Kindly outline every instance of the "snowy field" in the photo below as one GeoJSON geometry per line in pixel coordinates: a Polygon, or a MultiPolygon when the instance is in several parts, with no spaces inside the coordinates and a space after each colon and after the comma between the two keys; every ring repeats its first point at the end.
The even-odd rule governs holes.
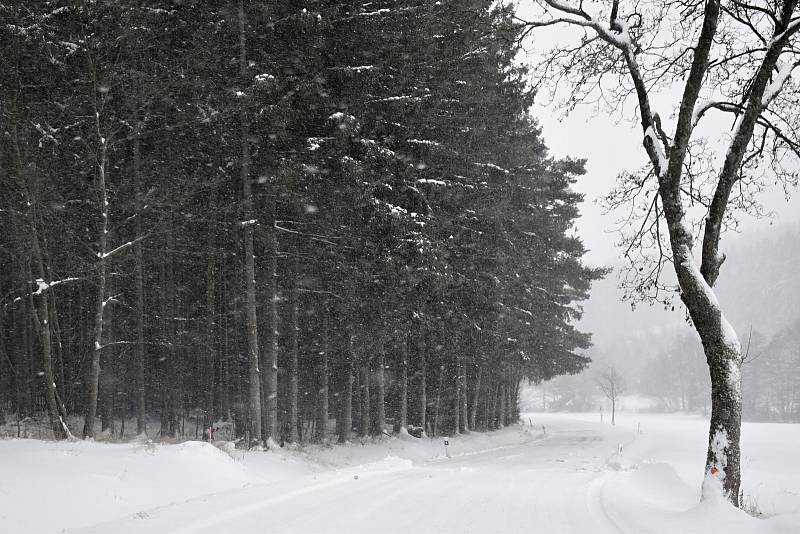
{"type": "Polygon", "coordinates": [[[745,424],[743,431],[743,486],[746,502],[763,513],[759,520],[719,502],[698,504],[707,422],[695,416],[621,414],[616,427],[600,424],[596,414],[527,414],[534,426],[517,426],[489,434],[474,433],[450,439],[447,452],[441,439],[392,438],[376,443],[265,452],[225,452],[201,441],[174,445],[43,442],[34,440],[0,440],[0,532],[11,534],[34,533],[308,533],[312,532],[519,533],[800,533],[800,425],[745,424]]]}

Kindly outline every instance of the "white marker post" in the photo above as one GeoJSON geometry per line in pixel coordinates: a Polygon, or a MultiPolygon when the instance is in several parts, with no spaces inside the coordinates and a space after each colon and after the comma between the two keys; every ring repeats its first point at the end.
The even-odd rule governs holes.
{"type": "Polygon", "coordinates": [[[446,439],[444,439],[445,453],[447,458],[451,458],[451,456],[449,450],[449,441],[446,437],[446,439]]]}

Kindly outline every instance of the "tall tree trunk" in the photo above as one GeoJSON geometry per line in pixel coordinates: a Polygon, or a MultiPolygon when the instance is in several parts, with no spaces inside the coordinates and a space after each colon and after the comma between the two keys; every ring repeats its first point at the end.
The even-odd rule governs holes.
{"type": "MultiPolygon", "coordinates": [[[[256,301],[255,261],[253,235],[253,204],[251,188],[250,168],[249,123],[247,115],[245,99],[241,99],[239,114],[241,126],[241,153],[240,170],[243,194],[242,192],[245,259],[244,264],[244,274],[246,289],[249,389],[247,410],[248,416],[248,424],[251,434],[251,439],[257,440],[274,436],[273,427],[269,427],[262,436],[261,399],[261,371],[259,363],[258,331],[256,301]]],[[[243,0],[239,0],[238,7],[239,37],[239,60],[241,83],[247,84],[246,17],[243,0]]]]}
{"type": "Polygon", "coordinates": [[[407,340],[404,338],[402,345],[402,355],[400,381],[400,397],[399,404],[398,431],[402,430],[405,431],[408,425],[408,347],[407,340]]]}
{"type": "Polygon", "coordinates": [[[101,144],[98,165],[97,188],[101,214],[101,223],[98,240],[97,262],[95,266],[96,274],[93,345],[92,350],[91,365],[87,382],[88,392],[83,434],[83,438],[93,438],[97,409],[99,387],[100,367],[104,321],[104,313],[107,277],[107,255],[109,224],[109,207],[107,187],[107,156],[108,140],[100,134],[99,113],[96,114],[97,133],[101,144]]]}
{"type": "Polygon", "coordinates": [[[463,424],[461,420],[461,388],[460,365],[459,358],[456,356],[455,373],[454,381],[453,383],[454,387],[453,404],[452,408],[453,418],[453,435],[459,434],[463,424]]]}
{"type": "MultiPolygon", "coordinates": [[[[44,374],[46,399],[51,428],[55,439],[64,439],[70,434],[58,408],[58,402],[56,396],[56,387],[52,361],[52,354],[51,350],[52,344],[49,319],[49,312],[47,290],[42,290],[41,284],[34,302],[31,302],[32,318],[37,329],[42,352],[42,362],[44,374]]],[[[44,274],[41,262],[41,256],[38,249],[38,238],[35,233],[32,237],[33,247],[33,262],[37,267],[37,283],[44,283],[44,274]]]]}
{"type": "Polygon", "coordinates": [[[347,330],[347,345],[345,353],[346,360],[345,365],[345,387],[342,400],[342,418],[341,431],[339,437],[339,443],[347,443],[350,439],[353,424],[352,419],[353,388],[354,372],[353,337],[347,330]]]}
{"type": "Polygon", "coordinates": [[[440,413],[441,396],[442,392],[444,375],[444,365],[440,365],[439,372],[439,376],[436,397],[434,410],[433,433],[434,437],[439,435],[440,413]]]}
{"type": "Polygon", "coordinates": [[[273,206],[267,244],[268,248],[266,252],[268,258],[266,308],[268,316],[268,329],[265,343],[263,376],[264,382],[265,415],[264,420],[264,439],[278,441],[280,437],[278,426],[278,357],[279,348],[278,343],[279,338],[278,291],[277,256],[278,252],[277,231],[274,226],[274,204],[273,206]]]}
{"type": "MultiPolygon", "coordinates": [[[[136,325],[136,340],[134,358],[135,399],[137,426],[137,435],[146,435],[145,378],[144,299],[144,263],[143,244],[140,239],[134,246],[135,262],[135,283],[136,305],[135,309],[136,325]]],[[[136,236],[142,236],[143,226],[142,219],[144,211],[142,197],[140,136],[142,127],[141,121],[137,121],[133,144],[133,155],[134,177],[137,199],[137,213],[135,219],[136,236]]]]}
{"type": "Polygon", "coordinates": [[[55,291],[48,291],[50,301],[49,312],[51,329],[54,335],[55,362],[56,366],[57,380],[54,395],[56,396],[58,409],[63,421],[67,422],[67,413],[65,403],[69,397],[69,390],[67,386],[65,367],[66,367],[65,360],[64,346],[62,342],[60,323],[56,306],[55,291]]]}
{"type": "MultiPolygon", "coordinates": [[[[114,391],[114,376],[117,372],[115,358],[115,349],[111,345],[114,341],[114,337],[112,329],[114,308],[113,304],[110,300],[106,308],[104,321],[106,326],[105,330],[105,347],[101,364],[100,389],[99,393],[100,399],[100,403],[101,431],[105,432],[107,429],[111,428],[111,435],[113,438],[113,411],[115,398],[114,391]]],[[[110,293],[113,294],[114,289],[110,288],[110,293]]]]}
{"type": "Polygon", "coordinates": [[[205,372],[201,383],[204,394],[205,413],[204,418],[204,427],[213,424],[216,416],[214,408],[215,404],[214,392],[216,363],[218,354],[218,330],[216,320],[216,297],[217,261],[215,248],[216,244],[216,230],[215,223],[210,223],[208,230],[208,254],[206,270],[206,321],[207,325],[206,350],[207,355],[205,372]]]}
{"type": "Polygon", "coordinates": [[[329,411],[329,353],[328,310],[327,306],[323,306],[322,312],[324,315],[321,329],[323,338],[322,350],[320,355],[319,372],[319,391],[318,414],[316,430],[316,439],[321,442],[327,439],[327,430],[329,411]]]}
{"type": "Polygon", "coordinates": [[[481,388],[481,382],[483,369],[479,364],[477,367],[477,372],[474,383],[474,391],[471,408],[469,416],[469,427],[471,431],[477,429],[477,417],[481,388]]]}
{"type": "MultiPolygon", "coordinates": [[[[290,377],[289,392],[289,431],[288,442],[295,443],[299,440],[299,414],[298,404],[299,376],[298,362],[299,352],[299,323],[298,316],[299,312],[298,275],[295,268],[291,274],[292,278],[291,283],[290,305],[289,344],[289,354],[290,358],[289,373],[290,377]]],[[[294,247],[294,254],[297,255],[297,247],[294,247]]]]}
{"type": "Polygon", "coordinates": [[[369,373],[368,361],[364,361],[361,365],[360,374],[360,381],[359,386],[360,392],[359,396],[360,400],[360,422],[359,431],[360,437],[365,437],[369,435],[370,425],[370,396],[369,373]]]}
{"type": "Polygon", "coordinates": [[[167,340],[168,345],[166,365],[167,391],[166,399],[167,405],[167,436],[173,438],[177,436],[179,431],[178,422],[179,398],[179,375],[178,371],[176,325],[177,304],[175,270],[174,237],[172,226],[168,225],[166,237],[167,258],[166,267],[166,311],[165,315],[167,340]]]}
{"type": "Polygon", "coordinates": [[[422,430],[423,435],[425,435],[427,431],[427,361],[427,347],[421,334],[420,337],[418,348],[420,362],[419,375],[419,411],[419,424],[422,430]]]}
{"type": "Polygon", "coordinates": [[[460,394],[460,415],[459,419],[460,423],[459,428],[459,432],[465,432],[469,430],[468,417],[468,404],[467,400],[468,394],[468,385],[466,373],[466,366],[464,365],[463,360],[460,360],[459,373],[459,378],[460,384],[459,388],[460,394]]]}
{"type": "Polygon", "coordinates": [[[385,354],[383,344],[379,348],[377,358],[377,368],[375,378],[376,393],[375,422],[374,435],[381,437],[385,430],[385,354]]]}

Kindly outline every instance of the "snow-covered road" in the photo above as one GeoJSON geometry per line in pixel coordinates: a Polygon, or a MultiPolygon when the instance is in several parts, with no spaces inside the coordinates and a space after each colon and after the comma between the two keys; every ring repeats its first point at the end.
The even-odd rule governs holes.
{"type": "Polygon", "coordinates": [[[232,532],[316,533],[321,532],[508,532],[571,532],[616,533],[621,531],[605,511],[603,500],[604,485],[609,475],[607,460],[616,458],[617,446],[588,424],[573,421],[566,425],[550,422],[545,436],[540,428],[508,430],[507,440],[515,443],[417,463],[395,456],[383,461],[322,474],[274,487],[252,487],[171,505],[121,520],[98,525],[78,532],[119,533],[136,532],[190,534],[232,532]]]}
{"type": "Polygon", "coordinates": [[[388,439],[375,443],[263,453],[239,453],[235,460],[204,443],[152,447],[82,443],[58,444],[22,440],[0,441],[0,467],[27,473],[33,483],[14,492],[7,476],[0,480],[0,492],[11,499],[0,503],[0,531],[16,534],[26,532],[115,533],[309,533],[313,532],[548,533],[715,533],[800,532],[800,461],[787,459],[800,433],[797,425],[745,425],[744,483],[770,518],[761,521],[717,503],[697,504],[707,422],[692,416],[629,416],[615,427],[599,424],[593,416],[533,414],[533,426],[519,426],[488,434],[475,433],[451,439],[447,458],[442,440],[388,439]]]}

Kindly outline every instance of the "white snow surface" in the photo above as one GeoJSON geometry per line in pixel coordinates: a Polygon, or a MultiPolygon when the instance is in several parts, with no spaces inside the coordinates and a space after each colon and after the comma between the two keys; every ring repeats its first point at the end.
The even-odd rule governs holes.
{"type": "Polygon", "coordinates": [[[800,438],[800,424],[745,424],[742,431],[743,489],[747,502],[757,502],[764,516],[756,519],[720,500],[699,501],[709,422],[698,416],[617,413],[617,426],[599,423],[597,414],[530,414],[521,417],[525,424],[486,434],[477,432],[449,438],[419,439],[407,435],[345,445],[296,447],[263,452],[242,452],[221,441],[218,448],[200,441],[167,446],[141,443],[53,442],[13,439],[0,441],[0,533],[235,533],[385,532],[446,533],[723,533],[727,534],[800,532],[800,462],[795,451],[800,438]]]}

